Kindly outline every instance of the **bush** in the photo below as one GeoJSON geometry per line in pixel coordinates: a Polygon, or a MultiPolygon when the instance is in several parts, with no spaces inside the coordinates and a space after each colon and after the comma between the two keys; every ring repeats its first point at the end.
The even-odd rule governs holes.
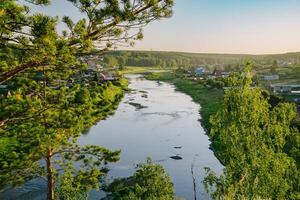
{"type": "Polygon", "coordinates": [[[117,180],[110,184],[106,190],[111,193],[112,199],[133,200],[141,200],[139,199],[147,200],[151,200],[155,199],[160,200],[171,200],[176,199],[174,192],[174,188],[170,178],[161,165],[153,164],[149,157],[146,162],[147,163],[142,163],[138,165],[136,171],[133,176],[126,178],[117,180]]]}
{"type": "Polygon", "coordinates": [[[82,104],[83,104],[87,103],[90,99],[90,94],[88,89],[86,88],[82,89],[81,89],[76,93],[75,98],[75,103],[82,104]]]}

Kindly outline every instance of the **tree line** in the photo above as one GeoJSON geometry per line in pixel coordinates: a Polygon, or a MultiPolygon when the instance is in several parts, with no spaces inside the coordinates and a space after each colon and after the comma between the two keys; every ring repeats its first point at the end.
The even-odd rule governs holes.
{"type": "Polygon", "coordinates": [[[120,51],[116,50],[108,52],[103,56],[105,65],[110,67],[115,66],[122,67],[127,66],[150,67],[173,68],[179,68],[186,69],[198,67],[205,67],[209,70],[214,70],[215,68],[222,69],[228,71],[242,71],[244,68],[244,64],[247,60],[251,59],[253,62],[253,69],[257,70],[268,69],[273,70],[279,67],[295,67],[299,66],[300,60],[300,53],[293,53],[273,55],[260,55],[226,54],[214,54],[194,53],[172,52],[143,51],[120,51]]]}

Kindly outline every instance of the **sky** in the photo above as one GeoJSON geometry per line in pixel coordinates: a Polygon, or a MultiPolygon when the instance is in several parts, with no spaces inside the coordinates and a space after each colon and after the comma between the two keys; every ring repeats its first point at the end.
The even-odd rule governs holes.
{"type": "MultiPolygon", "coordinates": [[[[207,53],[227,53],[250,54],[270,54],[300,51],[300,0],[175,0],[174,13],[171,18],[154,22],[146,27],[144,31],[144,39],[137,42],[135,46],[125,49],[136,50],[171,51],[207,53]]],[[[48,14],[53,15],[67,15],[76,20],[81,17],[77,10],[64,0],[53,0],[52,5],[43,9],[42,10],[48,14]]]]}

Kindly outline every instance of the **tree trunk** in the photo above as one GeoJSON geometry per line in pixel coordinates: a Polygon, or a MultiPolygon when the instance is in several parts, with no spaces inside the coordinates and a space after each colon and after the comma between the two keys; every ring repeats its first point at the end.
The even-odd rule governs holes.
{"type": "Polygon", "coordinates": [[[52,154],[51,150],[49,149],[47,153],[46,159],[47,171],[47,188],[48,190],[47,195],[47,199],[50,200],[54,200],[54,186],[53,173],[51,160],[52,154]]]}

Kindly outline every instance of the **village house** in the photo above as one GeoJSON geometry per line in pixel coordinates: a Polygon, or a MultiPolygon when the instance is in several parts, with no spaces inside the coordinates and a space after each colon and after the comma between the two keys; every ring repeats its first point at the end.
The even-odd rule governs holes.
{"type": "Polygon", "coordinates": [[[274,94],[275,93],[282,93],[294,95],[300,95],[300,84],[289,84],[291,85],[285,84],[271,84],[270,87],[274,94]]]}
{"type": "Polygon", "coordinates": [[[103,66],[100,64],[98,60],[88,60],[87,62],[88,66],[88,70],[92,70],[97,71],[99,72],[104,70],[103,66]]]}
{"type": "Polygon", "coordinates": [[[115,81],[119,79],[119,77],[112,74],[106,73],[101,73],[99,74],[100,82],[113,81],[115,81]]]}
{"type": "Polygon", "coordinates": [[[216,78],[222,77],[222,71],[220,70],[215,69],[212,73],[211,75],[216,78]]]}
{"type": "Polygon", "coordinates": [[[221,70],[215,69],[210,75],[211,78],[221,78],[224,77],[222,78],[229,76],[230,72],[226,72],[221,70]]]}
{"type": "Polygon", "coordinates": [[[264,75],[263,74],[262,79],[268,81],[278,80],[279,79],[279,75],[264,75]]]}
{"type": "Polygon", "coordinates": [[[230,74],[230,72],[223,71],[222,73],[222,77],[228,77],[230,74]]]}

